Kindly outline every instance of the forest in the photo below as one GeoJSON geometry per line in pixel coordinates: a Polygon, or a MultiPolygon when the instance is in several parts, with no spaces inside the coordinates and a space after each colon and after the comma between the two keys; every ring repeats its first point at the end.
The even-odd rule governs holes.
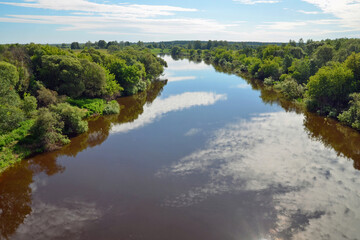
{"type": "Polygon", "coordinates": [[[69,138],[88,131],[87,118],[101,115],[116,114],[120,113],[120,107],[115,98],[131,95],[144,91],[150,87],[151,83],[161,75],[167,65],[165,61],[151,53],[149,49],[136,46],[128,46],[108,52],[101,52],[92,47],[85,47],[78,51],[60,48],[56,46],[33,44],[24,45],[14,44],[0,45],[0,80],[1,84],[0,93],[0,172],[9,166],[22,159],[35,153],[55,150],[70,142],[69,138]]]}
{"type": "Polygon", "coordinates": [[[251,45],[241,44],[228,44],[223,42],[220,46],[211,41],[204,43],[197,41],[172,47],[171,54],[175,57],[186,57],[192,59],[205,61],[224,71],[261,80],[265,87],[270,87],[280,92],[288,99],[294,101],[308,110],[324,116],[336,119],[342,123],[360,131],[360,39],[342,39],[317,41],[309,40],[304,42],[301,38],[298,42],[291,40],[286,44],[251,45]]]}

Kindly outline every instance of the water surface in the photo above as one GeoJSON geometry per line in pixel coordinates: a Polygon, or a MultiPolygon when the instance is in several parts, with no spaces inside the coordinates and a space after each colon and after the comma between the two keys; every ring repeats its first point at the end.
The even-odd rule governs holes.
{"type": "Polygon", "coordinates": [[[247,81],[237,76],[216,72],[212,66],[185,60],[174,61],[169,57],[165,57],[170,67],[165,71],[168,82],[157,82],[147,91],[132,97],[126,97],[118,100],[122,107],[120,115],[98,118],[89,122],[89,132],[72,139],[72,143],[58,151],[42,154],[20,163],[0,176],[0,239],[167,239],[220,239],[224,240],[297,239],[360,239],[360,137],[358,133],[331,120],[301,112],[289,103],[279,98],[276,93],[262,87],[255,81],[247,81]]]}

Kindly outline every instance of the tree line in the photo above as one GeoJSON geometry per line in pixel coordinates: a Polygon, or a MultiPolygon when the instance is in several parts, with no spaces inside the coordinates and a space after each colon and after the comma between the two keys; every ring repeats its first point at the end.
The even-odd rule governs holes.
{"type": "Polygon", "coordinates": [[[282,92],[284,96],[304,106],[310,111],[323,115],[334,118],[351,127],[360,130],[360,39],[341,39],[317,41],[310,40],[304,41],[301,38],[298,42],[291,40],[286,44],[272,44],[257,46],[248,46],[244,45],[239,49],[232,47],[224,46],[207,49],[197,49],[195,45],[190,48],[175,46],[171,49],[171,54],[176,57],[188,57],[193,59],[204,60],[227,71],[242,75],[246,75],[261,80],[265,86],[270,86],[282,92]]]}
{"type": "Polygon", "coordinates": [[[93,48],[85,48],[80,52],[74,52],[68,49],[64,49],[54,46],[34,44],[21,45],[17,44],[0,45],[0,146],[1,150],[0,157],[0,171],[17,160],[37,151],[50,151],[56,149],[65,144],[69,143],[69,137],[85,132],[88,128],[88,123],[84,119],[92,115],[111,114],[117,114],[120,110],[119,104],[114,99],[120,96],[131,95],[146,90],[155,79],[163,72],[166,62],[152,54],[146,47],[128,46],[109,53],[100,52],[93,48]]]}

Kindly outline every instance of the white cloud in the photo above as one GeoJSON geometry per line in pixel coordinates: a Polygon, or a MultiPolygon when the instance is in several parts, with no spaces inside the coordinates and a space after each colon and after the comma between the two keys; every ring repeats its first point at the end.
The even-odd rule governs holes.
{"type": "Polygon", "coordinates": [[[118,14],[106,14],[108,15],[96,16],[57,16],[35,15],[10,15],[7,17],[0,18],[1,23],[2,22],[33,23],[46,24],[63,25],[63,27],[58,28],[58,30],[65,31],[92,30],[92,32],[123,33],[123,28],[127,32],[131,29],[144,34],[151,34],[155,35],[162,34],[172,34],[183,35],[200,34],[221,32],[234,25],[227,25],[221,24],[216,21],[208,19],[192,18],[182,18],[162,19],[130,17],[118,14]]]}
{"type": "Polygon", "coordinates": [[[318,20],[298,21],[292,21],[284,22],[286,21],[280,22],[265,22],[264,24],[260,25],[257,26],[258,29],[266,29],[277,30],[286,31],[294,29],[297,29],[297,31],[300,31],[300,27],[307,27],[307,28],[311,26],[313,28],[310,28],[310,32],[319,32],[319,30],[314,26],[321,25],[335,25],[339,23],[339,21],[335,19],[321,19],[323,20],[318,20]]]}
{"type": "Polygon", "coordinates": [[[233,0],[234,2],[238,2],[242,4],[246,4],[250,5],[262,3],[277,3],[281,1],[279,0],[233,0]]]}
{"type": "Polygon", "coordinates": [[[340,20],[343,27],[353,28],[359,30],[360,26],[360,1],[358,0],[302,0],[304,1],[314,5],[321,9],[323,13],[330,14],[334,16],[340,20]]]}
{"type": "Polygon", "coordinates": [[[13,2],[0,2],[0,4],[31,8],[35,8],[55,10],[75,11],[82,12],[105,13],[115,13],[120,14],[127,17],[131,16],[135,17],[139,17],[164,16],[172,15],[176,12],[191,12],[198,11],[195,9],[185,8],[162,5],[150,5],[128,4],[123,4],[119,5],[115,4],[104,4],[96,3],[84,0],[64,0],[60,1],[50,0],[36,0],[29,2],[25,3],[13,2]]]}
{"type": "Polygon", "coordinates": [[[180,60],[174,61],[171,56],[164,56],[164,60],[167,61],[168,65],[168,69],[169,69],[166,73],[174,74],[173,72],[191,71],[195,71],[208,70],[212,69],[212,67],[204,63],[205,62],[195,63],[189,64],[189,60],[180,60]]]}
{"type": "Polygon", "coordinates": [[[174,82],[188,80],[194,80],[197,78],[194,76],[169,76],[169,75],[166,77],[169,82],[174,82]]]}
{"type": "MultiPolygon", "coordinates": [[[[269,21],[252,26],[241,21],[227,22],[206,18],[178,16],[183,13],[197,13],[198,9],[161,5],[143,5],[126,3],[122,4],[98,3],[82,0],[55,1],[51,0],[33,0],[35,1],[12,2],[0,2],[0,4],[11,5],[21,7],[67,11],[68,16],[58,15],[5,15],[0,18],[0,22],[39,24],[51,24],[56,25],[56,31],[77,31],[97,35],[106,35],[113,38],[127,36],[128,40],[133,41],[141,40],[148,41],[163,41],[179,39],[188,40],[198,39],[206,40],[251,41],[280,41],[285,42],[291,39],[304,38],[321,39],[328,38],[337,33],[348,33],[343,35],[347,37],[356,37],[360,28],[359,11],[359,1],[303,0],[316,5],[325,13],[333,15],[337,18],[312,21],[296,21],[274,22],[269,21]],[[324,24],[330,24],[325,29],[324,24]]],[[[274,3],[278,0],[237,0],[237,2],[246,4],[274,3]]],[[[318,11],[306,11],[298,10],[304,14],[314,14],[318,11]]]]}
{"type": "Polygon", "coordinates": [[[298,10],[297,12],[309,15],[315,15],[320,13],[316,11],[310,11],[298,10]]]}

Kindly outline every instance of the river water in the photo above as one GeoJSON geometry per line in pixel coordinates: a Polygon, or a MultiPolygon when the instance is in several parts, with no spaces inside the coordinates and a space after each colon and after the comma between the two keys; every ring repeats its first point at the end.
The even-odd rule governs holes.
{"type": "Polygon", "coordinates": [[[138,95],[119,99],[122,109],[119,116],[100,117],[89,122],[89,132],[72,139],[72,143],[58,151],[39,155],[18,164],[0,176],[0,239],[123,239],[180,240],[204,239],[208,240],[319,239],[360,239],[360,136],[357,132],[342,126],[332,120],[301,112],[289,103],[278,98],[277,94],[260,86],[256,81],[245,80],[240,77],[219,72],[209,65],[182,60],[176,61],[166,56],[169,67],[164,76],[168,81],[156,82],[149,90],[138,95]]]}

